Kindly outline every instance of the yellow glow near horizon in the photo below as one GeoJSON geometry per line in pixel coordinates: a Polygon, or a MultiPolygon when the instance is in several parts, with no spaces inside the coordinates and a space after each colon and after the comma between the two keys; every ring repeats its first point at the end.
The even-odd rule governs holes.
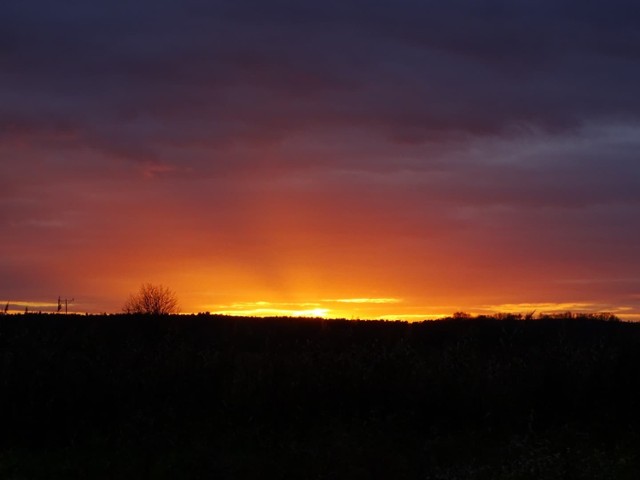
{"type": "Polygon", "coordinates": [[[327,299],[322,301],[329,302],[343,303],[366,304],[382,304],[399,303],[403,300],[396,298],[346,298],[344,299],[327,299]]]}
{"type": "Polygon", "coordinates": [[[570,303],[524,303],[510,304],[488,305],[483,306],[482,308],[491,311],[505,313],[523,313],[535,310],[540,313],[546,312],[551,313],[571,311],[575,312],[580,311],[592,311],[596,305],[592,303],[570,303]]]}
{"type": "MultiPolygon", "coordinates": [[[[631,307],[622,305],[618,306],[586,302],[532,302],[472,305],[474,304],[451,305],[446,303],[430,305],[425,305],[415,299],[401,299],[393,296],[349,297],[344,298],[314,295],[306,300],[302,292],[290,296],[304,301],[284,301],[282,297],[273,299],[266,296],[257,301],[239,300],[226,303],[201,302],[212,297],[208,291],[200,289],[192,289],[187,285],[181,285],[180,293],[194,292],[191,297],[187,295],[180,311],[185,315],[207,312],[224,315],[262,317],[299,317],[360,319],[365,320],[396,320],[412,322],[450,317],[456,312],[463,311],[473,316],[484,315],[490,316],[497,313],[516,314],[525,314],[535,311],[536,315],[569,312],[577,314],[607,312],[629,321],[640,321],[640,314],[631,307]]],[[[56,312],[57,303],[51,302],[21,301],[9,301],[10,307],[7,313],[23,313],[26,306],[30,312],[56,312]]],[[[120,310],[114,311],[78,301],[73,304],[69,311],[96,313],[107,312],[120,313],[120,310]]],[[[0,301],[0,310],[7,302],[0,301]]]]}
{"type": "Polygon", "coordinates": [[[399,308],[394,313],[393,309],[385,308],[381,305],[401,303],[402,300],[395,298],[364,298],[324,299],[319,301],[299,302],[272,302],[263,300],[254,302],[245,301],[237,302],[227,305],[206,305],[204,310],[217,314],[239,316],[251,316],[258,317],[281,316],[304,317],[337,318],[372,320],[390,320],[413,321],[431,320],[450,316],[455,309],[447,313],[446,307],[438,307],[435,312],[423,313],[416,313],[399,308]],[[353,308],[344,304],[354,304],[353,308]]]}
{"type": "Polygon", "coordinates": [[[239,309],[221,310],[214,310],[215,314],[238,316],[267,317],[277,316],[300,317],[308,317],[329,318],[330,309],[320,308],[298,310],[278,308],[263,308],[245,309],[237,308],[239,309]]]}

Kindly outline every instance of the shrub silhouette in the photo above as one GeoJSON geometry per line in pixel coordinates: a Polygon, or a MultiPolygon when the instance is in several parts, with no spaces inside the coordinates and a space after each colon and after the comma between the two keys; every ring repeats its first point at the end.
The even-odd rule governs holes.
{"type": "Polygon", "coordinates": [[[172,290],[162,285],[154,285],[150,283],[142,284],[137,293],[130,295],[123,307],[123,311],[128,314],[165,315],[179,313],[177,296],[172,290]]]}

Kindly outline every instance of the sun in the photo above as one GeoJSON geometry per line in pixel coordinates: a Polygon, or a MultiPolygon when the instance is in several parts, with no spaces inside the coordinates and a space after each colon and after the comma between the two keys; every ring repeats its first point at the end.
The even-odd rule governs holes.
{"type": "Polygon", "coordinates": [[[315,309],[302,310],[294,312],[294,316],[314,317],[327,318],[329,315],[329,309],[323,308],[313,308],[315,309]]]}

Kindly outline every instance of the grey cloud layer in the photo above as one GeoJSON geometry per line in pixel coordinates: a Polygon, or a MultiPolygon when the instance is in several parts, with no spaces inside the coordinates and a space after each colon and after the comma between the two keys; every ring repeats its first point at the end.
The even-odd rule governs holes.
{"type": "Polygon", "coordinates": [[[206,144],[222,147],[238,142],[279,141],[300,130],[361,126],[394,142],[421,142],[454,132],[476,135],[506,135],[527,127],[559,132],[596,121],[634,121],[639,118],[640,97],[632,94],[640,80],[638,14],[630,2],[610,2],[604,10],[597,2],[391,2],[198,2],[112,2],[106,3],[25,1],[2,3],[2,58],[3,67],[0,121],[1,131],[37,136],[43,132],[74,131],[87,143],[134,157],[160,155],[151,144],[206,144]]]}

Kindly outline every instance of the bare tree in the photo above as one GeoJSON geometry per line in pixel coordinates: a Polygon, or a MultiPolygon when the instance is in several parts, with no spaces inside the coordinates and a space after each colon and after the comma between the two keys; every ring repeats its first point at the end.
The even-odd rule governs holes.
{"type": "Polygon", "coordinates": [[[161,285],[155,285],[147,283],[142,285],[137,293],[130,295],[123,307],[124,312],[130,314],[137,314],[160,315],[174,314],[179,312],[178,302],[176,294],[168,288],[161,285]]]}

